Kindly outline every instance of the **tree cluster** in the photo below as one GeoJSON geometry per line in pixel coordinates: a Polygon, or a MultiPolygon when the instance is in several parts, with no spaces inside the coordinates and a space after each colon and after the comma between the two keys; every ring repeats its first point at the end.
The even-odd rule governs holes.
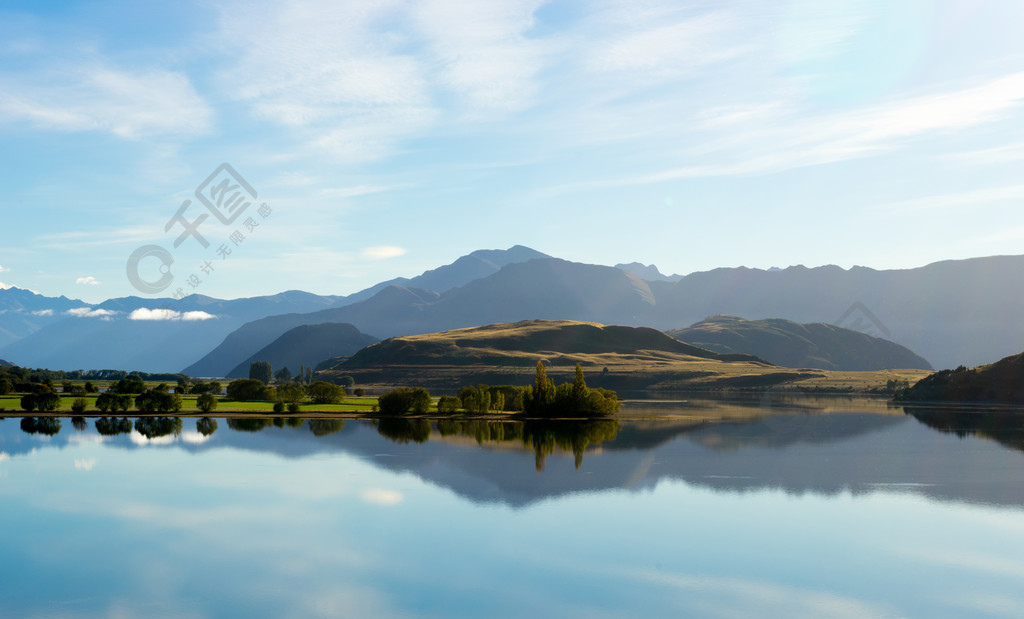
{"type": "Polygon", "coordinates": [[[556,386],[552,380],[548,379],[542,362],[538,361],[534,386],[524,396],[523,409],[526,414],[545,417],[598,416],[609,415],[619,410],[619,403],[616,392],[605,389],[592,389],[587,387],[581,364],[576,365],[574,382],[556,386]]]}
{"type": "Polygon", "coordinates": [[[410,413],[417,414],[424,414],[429,411],[431,404],[431,398],[428,391],[422,388],[398,388],[381,395],[378,399],[379,410],[384,415],[401,415],[410,413]]]}

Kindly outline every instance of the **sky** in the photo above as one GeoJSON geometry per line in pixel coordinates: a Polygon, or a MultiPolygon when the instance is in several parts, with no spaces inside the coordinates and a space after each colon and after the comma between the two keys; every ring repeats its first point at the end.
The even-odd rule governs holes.
{"type": "Polygon", "coordinates": [[[204,0],[167,3],[0,2],[0,216],[0,284],[96,302],[111,297],[192,294],[231,298],[300,289],[322,294],[347,294],[396,276],[413,276],[475,250],[521,244],[567,260],[600,264],[638,261],[680,274],[731,266],[862,265],[878,269],[911,268],[941,260],[1024,252],[1024,37],[1024,2],[840,0],[718,1],[325,1],[239,2],[204,0]]]}

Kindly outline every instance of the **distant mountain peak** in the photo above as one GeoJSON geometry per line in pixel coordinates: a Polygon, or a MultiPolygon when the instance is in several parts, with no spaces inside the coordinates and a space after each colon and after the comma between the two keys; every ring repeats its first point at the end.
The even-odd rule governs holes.
{"type": "Polygon", "coordinates": [[[664,275],[654,264],[646,265],[639,262],[632,262],[630,263],[622,263],[616,264],[614,268],[626,271],[644,279],[650,281],[664,281],[675,282],[680,280],[683,276],[675,274],[673,275],[664,275]]]}

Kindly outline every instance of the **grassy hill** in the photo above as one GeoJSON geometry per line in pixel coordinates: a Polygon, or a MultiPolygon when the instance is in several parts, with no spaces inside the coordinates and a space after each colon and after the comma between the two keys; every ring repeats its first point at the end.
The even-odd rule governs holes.
{"type": "Polygon", "coordinates": [[[1024,404],[1024,352],[1003,359],[995,363],[971,369],[962,366],[954,370],[945,370],[929,375],[898,395],[897,400],[911,402],[966,402],[975,403],[1024,404]]]}
{"type": "Polygon", "coordinates": [[[803,324],[781,319],[748,320],[736,316],[718,315],[709,317],[687,328],[667,331],[669,335],[687,343],[718,352],[752,354],[778,365],[787,367],[858,371],[869,371],[902,368],[932,370],[932,366],[924,359],[905,347],[890,341],[833,325],[820,323],[803,324]]]}
{"type": "MultiPolygon", "coordinates": [[[[597,323],[535,320],[392,338],[370,346],[324,371],[327,376],[349,374],[361,385],[413,385],[442,388],[478,383],[530,385],[537,360],[548,366],[548,375],[560,382],[570,379],[577,362],[585,368],[589,386],[617,389],[760,389],[799,385],[814,389],[866,389],[876,387],[897,376],[891,373],[835,373],[777,367],[751,355],[717,353],[686,344],[650,328],[601,325],[597,323]]],[[[923,373],[911,373],[910,378],[919,378],[923,373]]]]}

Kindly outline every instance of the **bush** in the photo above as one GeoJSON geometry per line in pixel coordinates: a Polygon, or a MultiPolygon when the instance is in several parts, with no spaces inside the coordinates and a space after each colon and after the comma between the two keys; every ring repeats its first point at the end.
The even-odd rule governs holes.
{"type": "Polygon", "coordinates": [[[431,404],[431,400],[428,390],[421,388],[399,388],[384,394],[378,398],[379,409],[382,414],[393,415],[398,415],[410,413],[423,414],[428,412],[431,404]]]}
{"type": "Polygon", "coordinates": [[[460,407],[460,402],[458,398],[453,396],[447,396],[441,396],[438,402],[437,407],[438,413],[443,414],[452,414],[457,412],[460,407]]]}
{"type": "Polygon", "coordinates": [[[354,391],[354,395],[362,397],[363,396],[365,396],[366,392],[367,391],[363,388],[356,388],[354,391]]]}
{"type": "Polygon", "coordinates": [[[293,402],[288,404],[287,408],[289,413],[294,414],[298,414],[300,411],[300,404],[293,402]]]}
{"type": "Polygon", "coordinates": [[[305,399],[306,393],[306,388],[301,384],[293,382],[282,385],[277,389],[277,399],[282,402],[299,404],[305,399]]]}
{"type": "Polygon", "coordinates": [[[35,394],[30,394],[22,397],[20,401],[20,405],[23,410],[27,412],[33,412],[37,406],[35,394]]]}
{"type": "Polygon", "coordinates": [[[204,393],[198,397],[196,403],[197,407],[201,412],[206,413],[216,410],[218,403],[217,399],[212,394],[204,393]]]}
{"type": "Polygon", "coordinates": [[[7,395],[11,393],[14,388],[13,383],[7,378],[0,378],[0,395],[7,395]]]}
{"type": "Polygon", "coordinates": [[[278,401],[274,403],[273,408],[273,412],[279,414],[284,413],[286,407],[283,402],[278,401]]]}
{"type": "Polygon", "coordinates": [[[81,413],[87,410],[88,402],[85,398],[81,398],[81,397],[74,400],[71,406],[72,412],[77,413],[81,413]]]}

